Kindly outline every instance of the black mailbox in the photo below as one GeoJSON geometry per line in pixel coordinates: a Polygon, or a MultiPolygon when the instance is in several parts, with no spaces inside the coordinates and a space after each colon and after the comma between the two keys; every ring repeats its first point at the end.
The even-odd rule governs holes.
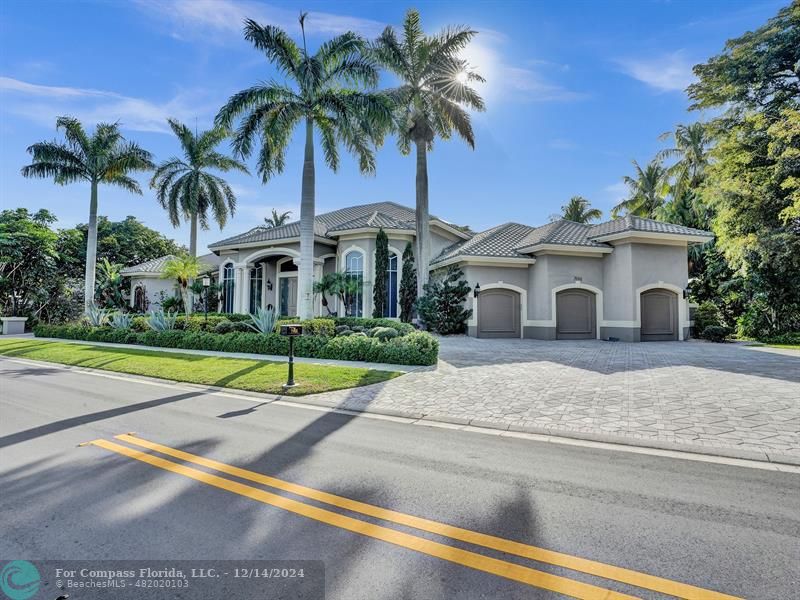
{"type": "Polygon", "coordinates": [[[291,337],[300,336],[303,334],[303,326],[299,324],[289,324],[285,325],[280,325],[280,336],[287,336],[291,337]]]}

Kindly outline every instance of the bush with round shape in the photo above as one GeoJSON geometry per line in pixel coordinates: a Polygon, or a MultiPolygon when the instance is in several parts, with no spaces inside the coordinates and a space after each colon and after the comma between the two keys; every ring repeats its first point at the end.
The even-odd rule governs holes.
{"type": "Polygon", "coordinates": [[[716,343],[722,343],[733,332],[730,328],[718,325],[710,325],[703,330],[702,335],[703,338],[716,343]]]}

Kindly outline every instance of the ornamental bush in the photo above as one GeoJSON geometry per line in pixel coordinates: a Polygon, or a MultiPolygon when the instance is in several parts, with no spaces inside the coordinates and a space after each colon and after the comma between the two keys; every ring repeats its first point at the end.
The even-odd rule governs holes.
{"type": "Polygon", "coordinates": [[[703,330],[701,334],[703,338],[716,343],[722,343],[732,332],[731,328],[719,325],[710,325],[703,330]]]}
{"type": "Polygon", "coordinates": [[[699,336],[708,326],[719,326],[723,325],[720,312],[717,306],[712,301],[705,301],[699,305],[694,314],[694,329],[699,336]]]}

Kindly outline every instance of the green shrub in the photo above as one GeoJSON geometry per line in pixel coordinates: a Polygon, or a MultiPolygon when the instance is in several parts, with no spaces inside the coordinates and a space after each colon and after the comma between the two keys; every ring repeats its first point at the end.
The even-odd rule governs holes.
{"type": "Polygon", "coordinates": [[[708,326],[719,326],[723,325],[719,308],[712,301],[705,301],[699,305],[695,311],[694,318],[694,330],[699,336],[708,326]]]}
{"type": "Polygon", "coordinates": [[[365,329],[370,329],[378,327],[389,327],[395,329],[401,335],[406,335],[417,330],[410,323],[404,323],[388,318],[371,318],[349,317],[338,317],[333,320],[336,326],[361,327],[365,329]]]}
{"type": "Polygon", "coordinates": [[[703,338],[716,343],[724,342],[727,337],[732,333],[731,329],[727,327],[719,325],[711,325],[702,330],[702,336],[703,338]]]}
{"type": "Polygon", "coordinates": [[[390,339],[398,337],[399,333],[395,329],[387,327],[378,327],[370,330],[369,336],[379,339],[382,342],[388,341],[390,339]]]}
{"type": "Polygon", "coordinates": [[[351,331],[348,325],[340,325],[335,327],[335,334],[337,335],[341,335],[346,332],[350,332],[351,331]]]}
{"type": "MultiPolygon", "coordinates": [[[[174,329],[165,331],[150,330],[143,332],[115,329],[111,327],[91,327],[80,325],[57,325],[37,324],[34,329],[35,335],[41,337],[135,344],[165,348],[178,348],[273,355],[284,355],[288,354],[289,338],[275,333],[266,335],[252,332],[234,331],[224,334],[195,330],[174,329]]],[[[416,365],[435,365],[438,355],[438,341],[426,332],[414,332],[404,336],[398,335],[384,342],[377,336],[368,338],[365,333],[348,330],[336,337],[320,335],[306,335],[296,338],[294,343],[296,356],[416,365]]]]}
{"type": "Polygon", "coordinates": [[[227,334],[235,332],[253,332],[248,323],[242,321],[238,322],[232,322],[227,320],[223,320],[214,327],[213,332],[219,334],[227,334]]]}
{"type": "Polygon", "coordinates": [[[800,345],[800,332],[792,332],[762,339],[765,343],[782,345],[800,345]]]}
{"type": "Polygon", "coordinates": [[[339,333],[337,337],[340,336],[346,337],[347,336],[351,336],[355,334],[356,332],[348,328],[339,333]]]}

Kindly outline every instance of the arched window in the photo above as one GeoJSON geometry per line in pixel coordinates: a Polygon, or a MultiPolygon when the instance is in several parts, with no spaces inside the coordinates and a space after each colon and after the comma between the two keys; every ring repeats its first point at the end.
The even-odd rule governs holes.
{"type": "Polygon", "coordinates": [[[261,305],[263,282],[263,273],[261,267],[257,265],[250,270],[250,283],[249,306],[249,313],[254,314],[261,305]]]}
{"type": "Polygon", "coordinates": [[[386,282],[387,286],[387,304],[384,311],[384,317],[397,318],[398,292],[398,255],[392,252],[389,257],[386,282]]]}
{"type": "Polygon", "coordinates": [[[345,255],[345,271],[349,278],[356,283],[353,290],[346,294],[346,310],[347,316],[354,316],[359,317],[363,316],[363,265],[364,261],[363,254],[358,251],[351,251],[345,255]]]}
{"type": "Polygon", "coordinates": [[[223,300],[222,304],[223,312],[229,313],[233,313],[234,307],[234,268],[232,263],[227,263],[223,268],[222,291],[223,300]]]}

